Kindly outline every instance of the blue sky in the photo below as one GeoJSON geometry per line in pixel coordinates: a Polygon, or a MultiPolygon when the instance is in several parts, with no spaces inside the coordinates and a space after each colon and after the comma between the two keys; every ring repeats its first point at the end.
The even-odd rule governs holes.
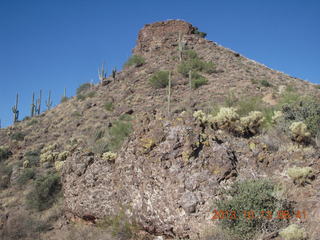
{"type": "Polygon", "coordinates": [[[2,122],[2,127],[10,125],[13,119],[11,108],[15,101],[16,92],[20,94],[19,110],[21,119],[30,113],[30,108],[32,93],[42,89],[45,97],[51,89],[54,105],[58,104],[65,88],[68,96],[75,95],[76,88],[81,84],[91,80],[98,81],[97,72],[98,65],[105,61],[110,74],[112,67],[121,68],[123,64],[130,55],[136,41],[138,32],[145,24],[168,19],[184,19],[208,34],[207,38],[277,70],[316,83],[320,83],[320,1],[314,0],[270,0],[266,1],[248,0],[226,0],[222,1],[208,0],[191,1],[187,0],[164,0],[160,1],[142,0],[131,1],[83,0],[0,0],[0,118],[2,122]]]}

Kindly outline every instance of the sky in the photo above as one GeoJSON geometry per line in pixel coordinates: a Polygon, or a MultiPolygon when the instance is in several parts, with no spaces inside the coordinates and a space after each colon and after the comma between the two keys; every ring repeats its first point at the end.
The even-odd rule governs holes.
{"type": "Polygon", "coordinates": [[[270,0],[266,1],[250,0],[199,0],[195,1],[185,0],[163,0],[159,1],[145,0],[125,1],[85,0],[0,0],[0,110],[1,128],[12,124],[13,116],[11,109],[15,102],[16,93],[19,93],[20,120],[29,115],[33,91],[38,94],[41,88],[43,92],[42,110],[46,110],[44,101],[51,89],[54,106],[58,105],[66,87],[68,97],[74,96],[78,86],[91,80],[98,82],[97,67],[105,61],[109,75],[115,66],[120,71],[123,64],[129,57],[137,39],[138,32],[145,24],[172,19],[180,19],[191,23],[207,34],[206,38],[267,66],[293,76],[315,83],[320,83],[320,1],[316,0],[270,0]]]}

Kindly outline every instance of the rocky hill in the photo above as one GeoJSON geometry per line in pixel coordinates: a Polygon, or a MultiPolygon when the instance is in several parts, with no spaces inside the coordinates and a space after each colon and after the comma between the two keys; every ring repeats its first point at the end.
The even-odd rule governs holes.
{"type": "Polygon", "coordinates": [[[320,91],[318,86],[271,69],[204,38],[204,34],[187,22],[176,20],[147,24],[139,33],[137,44],[123,70],[108,77],[103,75],[99,85],[84,84],[78,88],[77,96],[65,100],[56,107],[37,116],[26,119],[0,131],[0,210],[0,236],[5,239],[238,239],[320,239],[320,232],[317,227],[320,219],[319,178],[320,163],[319,102],[320,91]],[[253,191],[263,180],[269,180],[276,187],[262,198],[262,203],[266,203],[271,195],[276,206],[262,207],[264,211],[271,210],[290,210],[291,217],[287,219],[263,221],[249,220],[234,222],[212,221],[213,209],[219,209],[219,200],[229,204],[226,199],[235,199],[230,206],[235,210],[251,210],[260,197],[259,192],[269,189],[263,182],[257,193],[253,191]],[[235,209],[236,195],[247,191],[235,192],[225,199],[224,190],[232,188],[234,182],[246,184],[244,189],[251,185],[252,194],[235,209]],[[298,211],[308,216],[297,217],[298,211]]]}

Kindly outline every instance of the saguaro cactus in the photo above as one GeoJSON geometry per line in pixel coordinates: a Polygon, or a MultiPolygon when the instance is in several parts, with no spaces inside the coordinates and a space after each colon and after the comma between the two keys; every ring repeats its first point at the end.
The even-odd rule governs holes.
{"type": "Polygon", "coordinates": [[[42,90],[40,90],[40,94],[38,99],[36,101],[36,109],[35,112],[36,110],[36,115],[40,115],[41,109],[42,94],[42,90]]]}
{"type": "Polygon", "coordinates": [[[167,108],[168,112],[168,116],[170,116],[170,111],[171,97],[171,71],[169,72],[168,87],[168,104],[167,108]]]}
{"type": "Polygon", "coordinates": [[[35,114],[36,106],[34,102],[35,95],[34,91],[32,97],[31,111],[30,115],[32,118],[35,114]]]}
{"type": "Polygon", "coordinates": [[[100,82],[101,84],[105,78],[106,80],[106,74],[107,76],[105,68],[105,64],[102,64],[100,69],[99,67],[98,69],[98,74],[100,82]]]}
{"type": "Polygon", "coordinates": [[[18,120],[19,116],[18,103],[19,99],[19,95],[17,92],[16,98],[16,102],[14,106],[12,107],[12,111],[14,115],[14,122],[15,124],[18,120]]]}
{"type": "Polygon", "coordinates": [[[115,81],[117,72],[117,70],[115,67],[112,71],[112,76],[114,81],[115,81]]]}
{"type": "Polygon", "coordinates": [[[45,101],[47,108],[47,110],[50,110],[52,106],[51,95],[51,90],[49,91],[48,100],[45,101]]]}
{"type": "Polygon", "coordinates": [[[184,46],[184,43],[182,41],[182,34],[183,33],[179,32],[178,44],[179,56],[179,60],[181,63],[182,59],[182,54],[184,46]]]}

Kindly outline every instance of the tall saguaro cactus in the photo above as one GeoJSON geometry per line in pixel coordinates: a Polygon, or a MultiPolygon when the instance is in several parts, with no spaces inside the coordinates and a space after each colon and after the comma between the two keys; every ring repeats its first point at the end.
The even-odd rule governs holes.
{"type": "Polygon", "coordinates": [[[51,90],[49,91],[48,100],[45,101],[47,108],[47,110],[50,110],[52,106],[51,95],[51,90]]]}
{"type": "Polygon", "coordinates": [[[40,94],[38,99],[36,101],[36,115],[40,115],[41,109],[42,94],[42,90],[40,90],[40,94]]]}
{"type": "Polygon", "coordinates": [[[18,120],[19,116],[18,104],[19,100],[19,95],[17,92],[16,98],[16,102],[14,106],[12,107],[12,111],[14,115],[14,122],[15,124],[18,120]]]}
{"type": "Polygon", "coordinates": [[[107,74],[105,68],[105,64],[102,64],[100,69],[100,66],[98,69],[98,74],[100,82],[101,84],[105,78],[106,79],[107,74]]]}
{"type": "Polygon", "coordinates": [[[32,99],[31,110],[31,114],[30,115],[31,117],[35,116],[36,106],[34,102],[35,94],[33,91],[32,99]]]}
{"type": "Polygon", "coordinates": [[[179,60],[181,63],[182,59],[182,54],[184,46],[184,43],[182,41],[182,34],[183,33],[179,32],[178,44],[179,56],[179,60]]]}
{"type": "Polygon", "coordinates": [[[114,82],[116,79],[117,69],[115,68],[114,67],[112,71],[112,75],[114,82]]]}
{"type": "Polygon", "coordinates": [[[170,107],[171,101],[171,80],[172,82],[171,77],[172,79],[171,74],[171,70],[169,73],[168,79],[169,77],[168,82],[168,107],[167,105],[168,116],[170,116],[170,109],[171,105],[170,107]]]}

